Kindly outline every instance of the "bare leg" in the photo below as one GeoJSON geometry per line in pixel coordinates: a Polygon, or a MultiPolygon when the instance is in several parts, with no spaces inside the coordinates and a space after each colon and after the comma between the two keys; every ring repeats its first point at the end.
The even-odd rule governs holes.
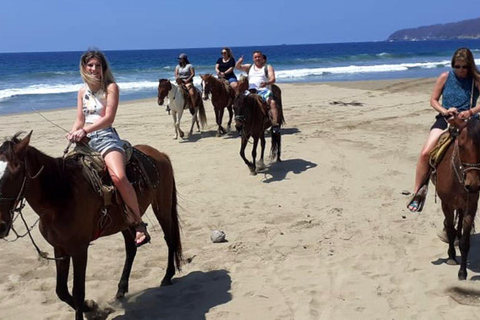
{"type": "MultiPolygon", "coordinates": [[[[134,220],[135,227],[142,223],[141,214],[139,206],[137,197],[134,189],[128,180],[125,170],[124,154],[121,151],[114,150],[107,153],[104,157],[106,164],[113,182],[116,187],[120,193],[126,205],[133,211],[135,222],[134,220]]],[[[136,243],[142,242],[146,238],[146,234],[144,232],[140,232],[137,227],[136,243]]]]}
{"type": "Polygon", "coordinates": [[[269,98],[269,102],[268,103],[270,107],[270,111],[272,116],[272,126],[277,126],[279,125],[278,112],[276,101],[271,98],[269,98]]]}
{"type": "MultiPolygon", "coordinates": [[[[427,139],[425,143],[422,148],[419,158],[417,162],[414,188],[413,193],[416,194],[422,186],[430,168],[429,163],[430,152],[435,146],[437,142],[439,137],[444,131],[440,129],[436,128],[431,130],[427,139]]],[[[413,204],[412,206],[413,200],[412,203],[408,205],[409,210],[414,212],[418,210],[413,204]]]]}

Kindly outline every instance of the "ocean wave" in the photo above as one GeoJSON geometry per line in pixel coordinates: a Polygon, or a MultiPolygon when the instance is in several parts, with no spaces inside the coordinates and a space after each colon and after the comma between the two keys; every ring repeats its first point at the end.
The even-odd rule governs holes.
{"type": "Polygon", "coordinates": [[[24,95],[40,95],[51,94],[68,93],[78,91],[82,84],[70,84],[68,85],[34,85],[23,88],[11,88],[0,90],[0,101],[17,96],[24,95]]]}
{"type": "Polygon", "coordinates": [[[289,70],[280,70],[275,72],[277,79],[289,79],[302,78],[314,76],[321,76],[329,74],[348,74],[365,73],[396,72],[407,71],[411,69],[425,69],[440,68],[449,66],[450,62],[451,61],[446,60],[438,62],[410,63],[392,64],[370,65],[355,65],[335,67],[317,68],[312,68],[289,70]]]}

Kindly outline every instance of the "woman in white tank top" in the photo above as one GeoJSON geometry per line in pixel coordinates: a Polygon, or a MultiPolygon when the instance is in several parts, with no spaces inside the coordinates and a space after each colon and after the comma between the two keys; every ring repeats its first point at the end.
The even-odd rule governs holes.
{"type": "Polygon", "coordinates": [[[89,145],[92,149],[102,154],[113,182],[120,193],[125,203],[135,216],[134,224],[137,231],[135,240],[137,247],[150,241],[150,237],[146,230],[146,225],[142,222],[140,209],[135,191],[127,178],[125,170],[125,155],[122,142],[112,125],[114,121],[118,107],[119,97],[119,89],[110,70],[108,63],[103,53],[99,51],[89,51],[82,55],[80,62],[80,72],[85,84],[78,92],[77,101],[77,117],[72,129],[67,135],[68,141],[79,142],[86,137],[90,138],[89,145]]]}

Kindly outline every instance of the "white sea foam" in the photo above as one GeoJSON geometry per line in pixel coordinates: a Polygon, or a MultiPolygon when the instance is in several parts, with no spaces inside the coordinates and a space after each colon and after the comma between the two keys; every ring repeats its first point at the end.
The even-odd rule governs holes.
{"type": "Polygon", "coordinates": [[[52,94],[73,92],[78,91],[82,84],[70,84],[68,85],[34,85],[22,88],[12,88],[0,90],[0,101],[6,99],[16,96],[23,95],[35,95],[52,94]]]}

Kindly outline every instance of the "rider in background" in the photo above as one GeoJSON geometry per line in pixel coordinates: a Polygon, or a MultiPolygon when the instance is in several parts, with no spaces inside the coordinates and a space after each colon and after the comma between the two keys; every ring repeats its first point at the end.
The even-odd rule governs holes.
{"type": "Polygon", "coordinates": [[[185,53],[181,53],[178,58],[178,64],[175,69],[175,77],[178,83],[182,84],[185,87],[189,94],[192,108],[195,108],[195,88],[193,84],[193,79],[195,75],[195,71],[193,66],[189,61],[187,56],[185,53]]]}
{"type": "Polygon", "coordinates": [[[270,109],[273,132],[278,132],[280,123],[278,114],[278,110],[276,102],[273,98],[273,94],[270,87],[276,81],[274,69],[271,65],[266,63],[263,53],[260,51],[253,51],[253,64],[243,64],[243,56],[239,58],[236,64],[236,68],[247,73],[249,82],[249,90],[255,92],[260,96],[270,109]]]}
{"type": "Polygon", "coordinates": [[[218,78],[222,78],[228,81],[231,87],[236,91],[237,83],[237,78],[234,73],[235,64],[235,60],[232,52],[230,48],[225,47],[221,50],[222,57],[218,58],[216,64],[215,68],[218,78]]]}
{"type": "Polygon", "coordinates": [[[422,187],[429,184],[426,180],[430,169],[429,162],[430,152],[435,146],[440,136],[448,126],[447,120],[450,116],[459,114],[460,117],[466,119],[480,112],[480,106],[475,105],[479,96],[480,84],[480,74],[475,64],[474,58],[471,51],[467,48],[459,48],[454,54],[451,61],[452,70],[442,73],[437,80],[430,101],[432,108],[439,112],[433,125],[430,130],[427,140],[423,146],[417,163],[413,196],[407,207],[411,212],[420,212],[424,204],[426,195],[426,188],[422,187]],[[440,104],[440,97],[442,97],[442,101],[440,104]],[[422,188],[425,191],[419,192],[422,188]]]}

